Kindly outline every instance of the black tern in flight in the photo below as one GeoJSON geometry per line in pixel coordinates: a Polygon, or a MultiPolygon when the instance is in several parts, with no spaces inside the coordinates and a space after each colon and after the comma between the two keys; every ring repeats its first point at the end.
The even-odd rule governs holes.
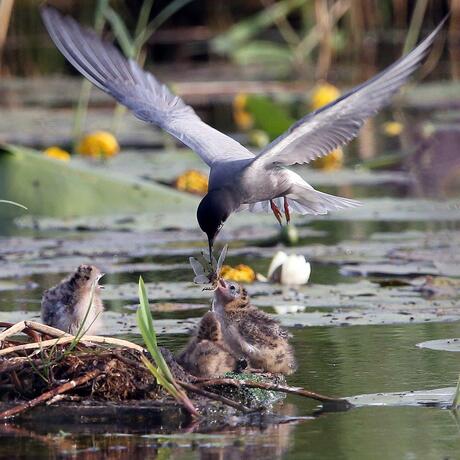
{"type": "Polygon", "coordinates": [[[235,140],[204,123],[190,106],[174,95],[150,73],[142,69],[134,60],[126,59],[114,45],[100,39],[96,33],[79,25],[74,19],[60,14],[56,9],[47,6],[42,8],[42,16],[47,29],[55,44],[72,65],[96,86],[130,109],[138,119],[157,125],[174,136],[197,153],[210,168],[208,193],[198,205],[197,216],[200,227],[207,235],[212,261],[212,248],[215,237],[231,213],[243,210],[258,212],[272,210],[279,223],[283,212],[289,222],[291,212],[316,215],[359,205],[357,201],[330,195],[316,190],[288,167],[295,164],[303,164],[325,155],[356,137],[365,120],[383,107],[425,59],[446,18],[414,49],[374,77],[352,89],[336,100],[302,118],[260,152],[256,156],[235,140]]]}

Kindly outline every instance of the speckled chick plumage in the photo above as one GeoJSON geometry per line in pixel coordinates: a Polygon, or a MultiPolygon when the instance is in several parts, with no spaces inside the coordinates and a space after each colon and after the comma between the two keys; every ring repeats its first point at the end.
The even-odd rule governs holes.
{"type": "Polygon", "coordinates": [[[228,372],[232,372],[236,370],[237,366],[237,360],[231,353],[223,340],[223,336],[220,324],[213,312],[207,312],[200,321],[195,335],[189,342],[178,358],[179,363],[192,374],[198,377],[216,377],[221,376],[228,372]]]}
{"type": "Polygon", "coordinates": [[[97,267],[89,265],[81,265],[75,272],[61,281],[58,285],[45,291],[43,295],[41,306],[41,313],[42,321],[48,325],[62,330],[69,333],[74,334],[78,331],[84,319],[89,306],[91,302],[91,296],[92,286],[95,285],[91,308],[86,319],[83,330],[87,334],[95,334],[100,327],[103,308],[98,281],[102,276],[100,271],[97,267]]]}
{"type": "Polygon", "coordinates": [[[258,369],[273,373],[292,374],[296,369],[296,363],[293,350],[288,341],[288,332],[279,325],[271,316],[251,305],[247,291],[236,283],[220,279],[218,283],[214,301],[214,311],[221,325],[225,342],[235,356],[246,359],[251,368],[258,369]]]}

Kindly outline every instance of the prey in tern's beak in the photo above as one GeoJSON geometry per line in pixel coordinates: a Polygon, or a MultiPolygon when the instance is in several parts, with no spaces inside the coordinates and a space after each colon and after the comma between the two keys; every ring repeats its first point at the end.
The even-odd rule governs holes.
{"type": "Polygon", "coordinates": [[[54,7],[44,6],[41,10],[43,21],[54,43],[74,67],[96,86],[130,109],[139,119],[159,126],[196,152],[210,168],[208,192],[198,206],[197,221],[208,239],[211,266],[213,243],[220,229],[231,213],[244,210],[252,212],[272,212],[281,225],[283,212],[288,222],[292,213],[318,215],[360,205],[357,201],[332,195],[316,190],[288,167],[297,164],[305,164],[326,155],[333,150],[345,145],[357,136],[366,119],[374,115],[390,101],[392,97],[418,68],[428,55],[436,38],[446,21],[447,17],[417,46],[371,79],[362,83],[327,105],[303,117],[256,155],[235,140],[203,122],[193,109],[132,59],[126,59],[114,45],[101,39],[94,31],[82,27],[73,19],[60,13],[54,7]]]}
{"type": "Polygon", "coordinates": [[[210,284],[210,287],[205,287],[204,290],[215,290],[218,288],[220,280],[221,280],[220,275],[225,258],[229,247],[225,245],[220,254],[217,262],[211,254],[209,265],[207,261],[207,255],[202,251],[202,255],[204,262],[202,263],[197,259],[193,257],[188,258],[195,275],[194,282],[197,284],[210,284]]]}

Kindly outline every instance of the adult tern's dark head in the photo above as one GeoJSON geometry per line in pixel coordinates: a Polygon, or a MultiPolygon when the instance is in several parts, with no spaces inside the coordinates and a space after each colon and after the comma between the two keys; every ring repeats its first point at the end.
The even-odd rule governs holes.
{"type": "Polygon", "coordinates": [[[212,263],[212,249],[215,238],[229,216],[238,206],[235,201],[234,196],[229,189],[221,189],[217,190],[211,191],[203,198],[198,207],[197,212],[197,218],[199,225],[203,232],[207,234],[209,247],[211,265],[212,263]]]}
{"type": "Polygon", "coordinates": [[[125,58],[113,44],[102,40],[94,31],[83,28],[70,17],[63,16],[54,8],[46,6],[41,9],[44,22],[53,41],[71,64],[96,86],[130,109],[139,119],[159,126],[196,152],[211,169],[208,194],[200,204],[197,215],[200,227],[207,234],[210,249],[220,228],[231,212],[244,209],[254,212],[265,212],[271,209],[280,223],[283,212],[288,220],[292,212],[301,214],[320,215],[333,211],[358,205],[356,201],[330,195],[317,191],[288,167],[297,164],[306,164],[346,144],[357,136],[366,119],[376,114],[409,78],[425,59],[446,19],[414,49],[374,77],[350,90],[335,101],[303,117],[259,153],[255,155],[235,140],[204,123],[192,108],[133,60],[125,58]]]}

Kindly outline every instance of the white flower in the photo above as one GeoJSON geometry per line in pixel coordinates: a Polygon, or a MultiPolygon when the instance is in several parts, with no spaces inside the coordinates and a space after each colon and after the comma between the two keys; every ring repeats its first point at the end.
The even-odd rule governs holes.
{"type": "Polygon", "coordinates": [[[273,282],[278,282],[285,285],[300,285],[305,284],[308,282],[311,272],[311,268],[310,263],[306,261],[305,257],[301,255],[288,255],[282,251],[277,252],[273,258],[268,271],[268,278],[273,282]]]}
{"type": "Polygon", "coordinates": [[[273,306],[273,307],[275,311],[278,315],[282,315],[295,313],[304,312],[306,309],[306,307],[301,305],[279,305],[277,306],[273,306]]]}

